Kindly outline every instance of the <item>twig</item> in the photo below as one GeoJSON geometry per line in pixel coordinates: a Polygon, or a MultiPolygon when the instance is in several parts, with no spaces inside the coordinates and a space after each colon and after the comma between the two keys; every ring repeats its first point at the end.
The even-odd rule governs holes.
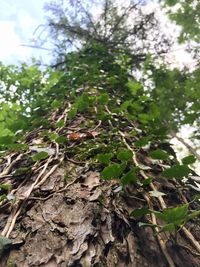
{"type": "Polygon", "coordinates": [[[177,135],[174,131],[170,131],[172,132],[170,133],[172,137],[176,138],[179,142],[183,144],[189,151],[190,152],[198,159],[199,162],[200,160],[200,154],[198,153],[197,152],[193,147],[182,138],[177,135]]]}
{"type": "Polygon", "coordinates": [[[59,163],[53,166],[49,172],[40,180],[40,179],[44,174],[49,164],[53,159],[50,157],[44,166],[42,170],[38,176],[36,180],[31,186],[24,194],[22,199],[19,200],[21,201],[18,205],[15,212],[12,212],[15,214],[11,214],[8,219],[6,225],[3,230],[1,234],[3,236],[9,237],[9,236],[13,229],[18,216],[21,212],[22,209],[26,202],[29,198],[32,191],[38,188],[39,188],[40,185],[44,183],[49,176],[53,173],[60,164],[63,161],[64,157],[61,158],[59,163]]]}
{"type": "MultiPolygon", "coordinates": [[[[190,231],[185,228],[187,227],[183,227],[182,229],[185,235],[190,241],[200,254],[200,245],[199,243],[190,232],[190,231]]],[[[124,143],[127,147],[133,154],[133,160],[136,166],[139,166],[139,162],[138,164],[135,154],[133,150],[126,141],[124,133],[123,134],[120,130],[119,133],[122,137],[122,139],[124,143]]],[[[162,209],[165,209],[167,207],[165,202],[162,196],[160,196],[159,195],[158,200],[162,209]]],[[[140,172],[142,176],[146,179],[149,177],[144,173],[144,172],[142,169],[140,172]]],[[[150,186],[154,192],[156,189],[152,182],[150,185],[150,186]]]]}
{"type": "MultiPolygon", "coordinates": [[[[165,242],[163,241],[160,234],[158,234],[158,230],[159,229],[155,228],[156,234],[157,232],[156,238],[157,236],[157,240],[164,255],[170,267],[175,267],[175,265],[172,258],[171,257],[168,252],[167,249],[165,242]]],[[[150,201],[149,197],[145,194],[144,193],[144,197],[146,200],[150,209],[152,209],[151,201],[150,201]]],[[[151,213],[151,219],[153,224],[157,225],[157,222],[156,217],[154,213],[151,213]]]]}
{"type": "Polygon", "coordinates": [[[193,245],[200,254],[200,246],[199,242],[198,242],[187,228],[183,226],[182,229],[182,230],[187,238],[191,243],[192,245],[193,243],[193,245]]]}
{"type": "Polygon", "coordinates": [[[77,181],[77,179],[75,179],[75,180],[70,183],[69,183],[63,188],[59,190],[54,192],[48,196],[44,198],[35,197],[31,197],[28,199],[33,200],[38,200],[45,201],[52,197],[54,194],[60,193],[65,191],[66,189],[77,181]]]}
{"type": "Polygon", "coordinates": [[[178,243],[177,246],[181,247],[189,251],[192,255],[200,257],[200,253],[197,253],[194,251],[189,247],[185,245],[178,243]]]}
{"type": "Polygon", "coordinates": [[[10,163],[11,158],[8,159],[8,165],[7,166],[0,175],[0,178],[2,178],[6,175],[8,175],[12,168],[16,163],[16,162],[22,158],[23,154],[19,154],[16,159],[11,162],[10,163]]]}
{"type": "Polygon", "coordinates": [[[86,162],[82,161],[78,161],[71,159],[66,156],[65,157],[67,160],[68,161],[75,164],[86,164],[86,162]]]}

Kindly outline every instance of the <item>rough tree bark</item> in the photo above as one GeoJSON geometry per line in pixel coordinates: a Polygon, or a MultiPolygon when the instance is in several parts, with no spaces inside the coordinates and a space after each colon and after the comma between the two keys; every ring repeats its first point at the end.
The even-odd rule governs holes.
{"type": "MultiPolygon", "coordinates": [[[[27,136],[27,143],[32,149],[26,153],[8,155],[1,165],[1,182],[13,184],[10,194],[15,196],[15,201],[1,203],[0,211],[0,227],[2,236],[9,237],[12,242],[8,247],[1,250],[0,266],[33,267],[64,267],[68,266],[73,267],[113,267],[117,266],[122,267],[126,266],[131,267],[168,267],[195,267],[200,266],[200,261],[198,248],[199,230],[197,226],[190,225],[190,233],[196,242],[196,246],[181,230],[178,234],[178,245],[173,243],[168,234],[155,235],[151,227],[138,227],[138,221],[129,215],[136,207],[151,206],[158,210],[163,202],[169,207],[182,203],[189,199],[189,192],[184,194],[177,191],[175,182],[169,182],[159,175],[161,167],[152,163],[142,149],[137,155],[137,161],[149,166],[149,170],[142,171],[140,175],[147,175],[156,177],[151,187],[168,194],[164,200],[150,197],[147,190],[132,185],[122,191],[118,180],[106,181],[100,179],[100,172],[98,167],[89,160],[79,162],[72,158],[71,151],[92,139],[95,141],[95,135],[99,135],[108,128],[108,122],[98,123],[94,117],[90,117],[97,126],[80,134],[81,130],[80,125],[87,120],[80,114],[73,120],[65,123],[64,128],[55,131],[64,134],[69,134],[70,142],[64,147],[45,141],[45,137],[41,137],[42,129],[35,131],[27,136]],[[31,151],[41,143],[46,144],[49,150],[49,158],[33,164],[30,160],[31,151]],[[16,173],[22,167],[27,167],[26,172],[16,173]]],[[[126,132],[128,128],[123,128],[124,134],[120,138],[131,146],[131,142],[126,139],[126,132]]],[[[54,114],[52,118],[55,122],[65,117],[65,112],[60,116],[54,114]]],[[[154,218],[147,216],[140,221],[153,222],[154,218]]]]}

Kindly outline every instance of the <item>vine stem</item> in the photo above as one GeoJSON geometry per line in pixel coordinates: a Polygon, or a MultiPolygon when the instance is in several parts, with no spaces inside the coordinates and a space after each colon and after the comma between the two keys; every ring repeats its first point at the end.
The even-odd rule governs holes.
{"type": "MultiPolygon", "coordinates": [[[[200,246],[199,242],[195,239],[191,232],[184,226],[183,225],[182,230],[187,238],[196,249],[200,254],[200,246]]],[[[130,147],[125,138],[125,136],[123,132],[119,131],[119,133],[122,137],[122,139],[127,148],[133,153],[133,160],[135,165],[139,167],[139,164],[136,158],[136,156],[134,150],[130,147]]],[[[160,196],[159,195],[158,200],[162,209],[165,209],[167,207],[165,202],[162,196],[160,196]]],[[[149,178],[148,177],[144,172],[142,169],[140,172],[145,179],[149,178]]],[[[155,191],[156,189],[152,182],[150,185],[150,187],[155,191]]]]}
{"type": "MultiPolygon", "coordinates": [[[[161,249],[170,267],[175,267],[175,263],[174,262],[167,250],[165,242],[164,242],[159,234],[157,234],[157,239],[161,249]]],[[[130,150],[132,152],[133,158],[132,157],[134,164],[138,167],[139,167],[139,163],[138,162],[134,151],[127,142],[125,138],[125,134],[123,132],[119,131],[120,136],[121,135],[123,143],[125,144],[129,151],[130,150]]],[[[164,198],[159,197],[159,201],[161,205],[162,209],[164,207],[166,207],[166,205],[163,199],[164,198]]],[[[153,224],[157,224],[156,218],[154,213],[151,214],[152,222],[153,224]]],[[[143,170],[140,171],[140,172],[142,176],[146,179],[148,178],[146,174],[145,174],[143,170]]],[[[151,204],[149,199],[150,198],[145,195],[145,199],[146,199],[149,206],[151,206],[151,204]]],[[[150,185],[153,191],[156,191],[156,189],[152,182],[150,185]]],[[[156,230],[155,228],[156,232],[158,232],[157,229],[156,230]]]]}

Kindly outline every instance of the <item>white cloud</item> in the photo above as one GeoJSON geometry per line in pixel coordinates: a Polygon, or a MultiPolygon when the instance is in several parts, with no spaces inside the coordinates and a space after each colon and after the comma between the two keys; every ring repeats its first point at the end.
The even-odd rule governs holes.
{"type": "Polygon", "coordinates": [[[34,31],[38,26],[44,22],[43,20],[44,12],[42,8],[46,0],[36,0],[31,2],[24,0],[19,1],[9,0],[1,0],[0,21],[0,61],[6,64],[15,64],[19,61],[28,61],[32,57],[40,58],[43,57],[47,59],[44,61],[50,61],[46,51],[22,46],[20,45],[24,44],[28,45],[31,44],[31,39],[33,39],[33,35],[34,31]]]}
{"type": "Polygon", "coordinates": [[[24,49],[20,46],[21,42],[20,38],[15,32],[15,26],[13,22],[9,21],[0,21],[0,36],[1,40],[0,45],[0,60],[7,63],[11,63],[18,60],[25,60],[26,58],[29,54],[29,52],[24,49]]]}

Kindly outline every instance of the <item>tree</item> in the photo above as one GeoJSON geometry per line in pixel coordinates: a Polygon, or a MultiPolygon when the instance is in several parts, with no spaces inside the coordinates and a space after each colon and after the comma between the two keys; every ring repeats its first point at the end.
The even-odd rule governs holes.
{"type": "Polygon", "coordinates": [[[168,12],[170,16],[171,19],[175,21],[178,25],[181,25],[182,29],[179,39],[181,43],[192,39],[193,40],[198,43],[200,39],[200,20],[199,22],[200,15],[200,11],[199,13],[200,7],[200,3],[197,1],[192,0],[186,1],[169,0],[165,0],[165,7],[168,6],[168,12]],[[177,7],[174,12],[172,8],[176,6],[177,7]]]}
{"type": "Polygon", "coordinates": [[[150,64],[146,65],[146,72],[150,71],[150,75],[147,76],[152,82],[149,87],[148,93],[149,93],[159,107],[159,116],[160,124],[167,128],[169,135],[176,138],[184,145],[189,149],[189,152],[193,154],[200,160],[200,156],[196,150],[194,145],[193,147],[177,135],[182,127],[185,125],[189,125],[193,128],[197,129],[191,138],[193,141],[198,140],[199,118],[199,98],[198,79],[199,67],[191,73],[186,68],[183,72],[177,69],[168,69],[166,65],[155,67],[150,61],[150,64]]]}
{"type": "MultiPolygon", "coordinates": [[[[26,108],[40,107],[41,100],[46,114],[34,112],[27,116],[28,127],[23,129],[20,136],[13,130],[15,138],[10,147],[6,144],[1,147],[1,187],[0,238],[1,266],[154,266],[198,266],[200,249],[198,241],[197,223],[199,214],[199,203],[193,177],[199,178],[190,167],[196,158],[190,156],[183,159],[181,163],[177,161],[176,155],[167,140],[166,130],[160,123],[160,113],[157,103],[146,91],[141,83],[130,77],[131,65],[128,56],[123,51],[116,56],[103,44],[95,41],[86,44],[78,51],[71,52],[65,55],[65,65],[61,70],[40,72],[36,67],[2,74],[3,82],[13,81],[6,88],[11,91],[11,84],[18,84],[28,77],[18,92],[22,95],[27,92],[27,84],[33,91],[34,99],[27,97],[29,101],[26,108]],[[37,88],[32,80],[32,75],[24,75],[34,69],[37,88]],[[185,176],[192,187],[184,183],[185,176]],[[12,145],[19,145],[18,149],[12,145]],[[37,128],[35,122],[39,122],[37,128]]],[[[8,94],[8,100],[13,104],[12,96],[8,94]]],[[[9,71],[10,67],[4,68],[9,71]]]]}
{"type": "MultiPolygon", "coordinates": [[[[153,89],[150,88],[151,95],[160,107],[160,123],[167,126],[170,138],[178,133],[184,123],[188,123],[197,125],[199,116],[197,111],[199,98],[198,89],[193,90],[196,83],[197,75],[186,70],[182,71],[178,70],[169,70],[168,66],[159,63],[159,68],[156,67],[158,64],[156,59],[163,56],[168,50],[171,43],[169,38],[158,25],[160,24],[154,12],[148,13],[143,11],[145,1],[138,2],[132,1],[127,1],[122,5],[118,5],[112,1],[104,1],[102,5],[102,12],[97,16],[93,15],[94,6],[101,6],[98,1],[94,2],[75,1],[66,5],[63,3],[53,3],[47,7],[51,14],[48,24],[51,30],[51,33],[57,43],[57,63],[52,66],[57,67],[62,67],[66,68],[67,59],[65,49],[69,44],[72,50],[77,45],[87,47],[86,52],[86,58],[91,58],[94,51],[90,46],[93,42],[102,49],[108,55],[105,62],[101,60],[95,62],[101,62],[97,68],[100,72],[102,66],[107,66],[108,70],[113,62],[123,62],[125,69],[129,71],[130,76],[137,78],[138,70],[146,73],[142,76],[148,76],[147,80],[154,84],[153,89]],[[167,82],[160,79],[160,75],[166,78],[167,82]],[[151,75],[147,75],[147,70],[151,70],[151,75]],[[195,112],[192,108],[196,106],[195,112]],[[159,83],[165,84],[160,86],[159,83]],[[164,103],[168,103],[167,107],[164,103]],[[74,15],[79,13],[79,16],[74,15]]],[[[96,68],[90,71],[86,61],[88,75],[93,75],[96,68]]],[[[177,1],[172,1],[165,4],[175,5],[177,1]]],[[[191,148],[190,153],[194,152],[196,148],[191,148]]],[[[183,4],[183,7],[188,6],[190,4],[183,4]]],[[[200,157],[196,151],[196,156],[200,157]]],[[[96,76],[101,77],[100,73],[96,76]]]]}
{"type": "Polygon", "coordinates": [[[146,1],[141,1],[137,2],[133,1],[127,1],[119,6],[118,4],[113,1],[108,0],[100,1],[77,1],[53,2],[45,7],[50,13],[48,24],[50,31],[51,38],[56,41],[56,50],[55,50],[59,64],[65,61],[66,51],[79,49],[83,45],[88,45],[94,42],[105,46],[108,51],[114,55],[121,54],[129,55],[133,66],[135,67],[146,59],[148,53],[152,53],[158,55],[168,50],[171,43],[169,39],[160,28],[158,19],[155,16],[154,12],[142,11],[146,1]],[[94,11],[98,8],[101,10],[100,14],[94,11]]]}

